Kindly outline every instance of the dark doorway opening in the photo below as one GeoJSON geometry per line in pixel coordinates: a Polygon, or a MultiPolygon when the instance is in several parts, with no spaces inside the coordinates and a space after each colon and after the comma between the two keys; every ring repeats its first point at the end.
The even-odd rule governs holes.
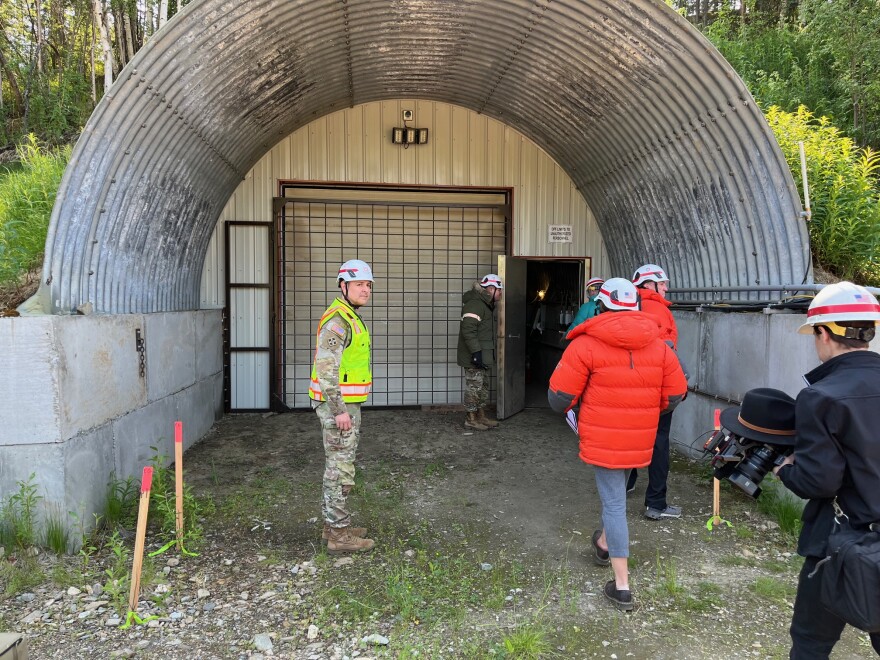
{"type": "Polygon", "coordinates": [[[527,307],[525,335],[526,339],[525,408],[548,407],[547,386],[551,375],[568,343],[564,337],[584,298],[584,284],[589,272],[589,261],[580,260],[529,260],[527,266],[527,307]]]}

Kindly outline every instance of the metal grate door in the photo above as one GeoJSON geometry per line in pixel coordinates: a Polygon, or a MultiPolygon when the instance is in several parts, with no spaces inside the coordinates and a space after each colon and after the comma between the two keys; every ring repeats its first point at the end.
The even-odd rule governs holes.
{"type": "MultiPolygon", "coordinates": [[[[464,378],[456,360],[462,293],[484,274],[497,270],[497,257],[505,253],[507,241],[507,192],[415,193],[411,191],[379,191],[383,199],[338,200],[330,198],[334,191],[320,190],[321,198],[286,197],[279,225],[279,382],[280,396],[288,407],[308,407],[308,389],[317,320],[338,292],[335,281],[340,263],[355,257],[369,262],[376,278],[370,304],[361,311],[372,336],[374,387],[369,404],[378,406],[460,404],[464,378]]],[[[302,190],[286,190],[288,195],[300,195],[302,190]]]]}

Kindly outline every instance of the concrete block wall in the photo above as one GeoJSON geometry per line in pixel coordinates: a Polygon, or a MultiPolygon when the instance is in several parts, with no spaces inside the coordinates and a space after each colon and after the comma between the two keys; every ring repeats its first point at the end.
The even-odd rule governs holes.
{"type": "MultiPolygon", "coordinates": [[[[679,333],[679,352],[691,373],[690,386],[696,389],[676,410],[673,418],[671,434],[674,448],[692,456],[698,455],[708,434],[713,429],[713,409],[730,407],[740,401],[746,391],[759,387],[769,387],[781,390],[795,398],[805,384],[803,376],[820,364],[815,351],[812,335],[799,335],[797,330],[807,317],[802,313],[768,312],[724,312],[705,310],[690,312],[674,311],[679,333]]],[[[872,351],[878,348],[878,339],[871,344],[872,351]]]]}
{"type": "Polygon", "coordinates": [[[0,500],[5,500],[33,473],[44,503],[63,512],[75,511],[87,521],[104,509],[108,481],[113,472],[119,478],[138,477],[157,449],[170,459],[173,455],[173,424],[178,420],[183,422],[185,448],[193,445],[222,415],[222,338],[220,310],[128,315],[52,316],[0,318],[0,500]],[[139,352],[136,340],[138,329],[145,342],[139,352]]]}

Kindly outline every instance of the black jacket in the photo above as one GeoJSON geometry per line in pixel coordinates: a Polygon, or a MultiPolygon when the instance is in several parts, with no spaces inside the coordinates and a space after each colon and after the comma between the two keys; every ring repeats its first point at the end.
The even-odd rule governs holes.
{"type": "Polygon", "coordinates": [[[796,437],[794,450],[795,462],[780,469],[778,475],[787,488],[800,497],[809,500],[803,512],[803,527],[798,544],[798,553],[803,556],[821,557],[826,555],[827,541],[833,525],[833,501],[836,496],[841,507],[856,527],[880,521],[880,354],[858,349],[832,358],[804,376],[809,386],[799,393],[796,403],[796,437]]]}

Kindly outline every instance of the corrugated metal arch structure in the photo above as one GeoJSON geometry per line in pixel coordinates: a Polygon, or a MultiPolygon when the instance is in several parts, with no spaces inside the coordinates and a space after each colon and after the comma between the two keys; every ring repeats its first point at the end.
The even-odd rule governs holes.
{"type": "Polygon", "coordinates": [[[90,300],[98,312],[121,313],[196,309],[204,254],[221,209],[246,173],[278,140],[317,117],[357,103],[396,98],[438,100],[476,110],[512,126],[540,145],[568,172],[597,216],[616,273],[625,273],[644,260],[664,263],[679,287],[799,283],[810,277],[808,241],[796,188],[770,130],[738,76],[700,33],[658,0],[196,0],[188,5],[137,54],[95,111],[75,149],[56,202],[47,243],[43,297],[51,311],[65,313],[90,300]]]}

